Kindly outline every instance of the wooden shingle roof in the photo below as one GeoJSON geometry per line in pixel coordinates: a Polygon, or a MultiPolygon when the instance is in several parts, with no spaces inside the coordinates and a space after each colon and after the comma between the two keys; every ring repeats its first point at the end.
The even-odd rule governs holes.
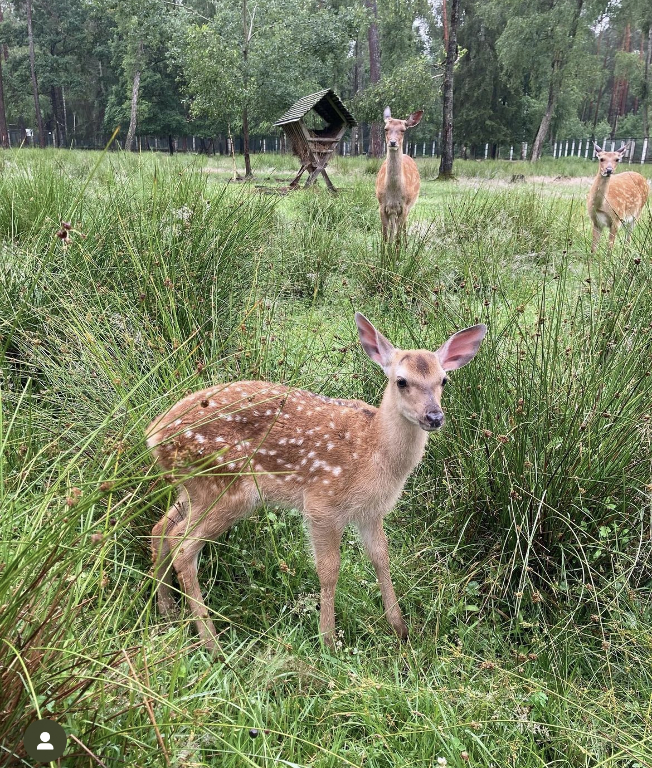
{"type": "Polygon", "coordinates": [[[305,96],[294,104],[274,125],[279,126],[298,121],[312,109],[329,124],[337,123],[346,124],[350,127],[356,126],[357,122],[346,108],[335,92],[331,89],[324,90],[305,96]]]}

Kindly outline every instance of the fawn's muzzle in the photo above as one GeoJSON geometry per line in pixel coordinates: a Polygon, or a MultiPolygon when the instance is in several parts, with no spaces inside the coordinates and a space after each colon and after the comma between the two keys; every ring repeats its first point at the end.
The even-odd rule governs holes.
{"type": "Polygon", "coordinates": [[[425,419],[427,424],[424,428],[431,430],[435,430],[441,428],[444,422],[444,416],[443,412],[439,411],[432,411],[425,414],[425,419]]]}

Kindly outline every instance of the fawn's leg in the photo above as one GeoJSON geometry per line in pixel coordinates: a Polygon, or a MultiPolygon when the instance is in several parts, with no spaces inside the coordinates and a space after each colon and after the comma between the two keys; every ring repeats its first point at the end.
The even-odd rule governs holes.
{"type": "Polygon", "coordinates": [[[591,252],[595,254],[601,235],[601,230],[594,225],[593,228],[593,232],[591,252]]]}
{"type": "Polygon", "coordinates": [[[249,511],[255,504],[253,495],[241,483],[234,489],[224,490],[215,498],[215,487],[208,481],[202,482],[197,478],[187,484],[188,502],[188,517],[167,533],[168,544],[172,552],[173,564],[182,590],[185,594],[200,637],[206,647],[210,650],[215,650],[217,635],[202,595],[198,580],[197,569],[198,557],[206,542],[215,539],[249,511]]]}
{"type": "Polygon", "coordinates": [[[153,578],[158,583],[156,587],[158,608],[160,613],[164,616],[174,616],[177,612],[177,607],[172,594],[172,556],[166,534],[173,529],[175,525],[182,521],[187,513],[187,495],[183,487],[178,498],[152,530],[151,546],[153,565],[153,578]]]}
{"type": "Polygon", "coordinates": [[[310,522],[309,527],[310,535],[316,563],[316,567],[320,583],[320,631],[326,644],[332,646],[334,642],[335,624],[334,595],[340,567],[340,547],[343,530],[331,524],[310,522]]]}
{"type": "Polygon", "coordinates": [[[365,549],[374,567],[379,582],[386,618],[400,639],[406,639],[408,635],[407,627],[403,619],[401,610],[398,603],[390,575],[388,547],[387,539],[383,529],[382,519],[378,518],[363,521],[357,524],[365,549]]]}

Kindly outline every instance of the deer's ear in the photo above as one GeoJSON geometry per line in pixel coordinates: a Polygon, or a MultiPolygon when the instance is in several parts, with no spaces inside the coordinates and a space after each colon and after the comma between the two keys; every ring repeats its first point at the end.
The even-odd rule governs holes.
{"type": "Polygon", "coordinates": [[[630,145],[630,142],[626,142],[628,143],[622,145],[617,151],[621,158],[624,156],[629,149],[630,145]]]}
{"type": "Polygon", "coordinates": [[[371,360],[377,363],[386,373],[391,361],[395,348],[380,332],[376,330],[372,323],[360,313],[356,311],[355,320],[358,330],[360,342],[364,350],[371,360]]]}
{"type": "Polygon", "coordinates": [[[594,142],[594,152],[597,156],[598,155],[603,151],[599,145],[596,145],[598,144],[594,142]]]}
{"type": "Polygon", "coordinates": [[[418,111],[414,112],[407,118],[406,123],[406,127],[409,128],[416,126],[420,121],[423,115],[423,109],[418,111]]]}
{"type": "Polygon", "coordinates": [[[384,111],[383,114],[383,119],[386,121],[391,118],[391,110],[389,106],[387,106],[384,111]]]}
{"type": "Polygon", "coordinates": [[[452,335],[436,352],[440,362],[445,371],[455,370],[467,364],[475,356],[484,337],[487,331],[487,326],[482,323],[460,331],[452,335]]]}

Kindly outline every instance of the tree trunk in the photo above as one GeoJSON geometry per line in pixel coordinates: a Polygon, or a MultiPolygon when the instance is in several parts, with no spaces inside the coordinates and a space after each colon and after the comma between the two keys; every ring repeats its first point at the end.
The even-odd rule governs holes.
{"type": "Polygon", "coordinates": [[[242,7],[243,35],[243,75],[244,95],[245,101],[242,112],[243,144],[243,150],[245,165],[245,178],[250,179],[253,177],[251,168],[250,151],[248,113],[248,86],[249,82],[248,59],[249,46],[252,29],[248,29],[247,20],[247,0],[242,0],[242,7]]]}
{"type": "Polygon", "coordinates": [[[132,147],[134,142],[136,131],[138,98],[141,73],[139,68],[134,72],[134,77],[132,90],[130,123],[125,143],[125,151],[132,151],[132,147]]]}
{"type": "Polygon", "coordinates": [[[547,107],[533,144],[531,161],[535,162],[540,158],[543,144],[548,133],[560,91],[562,86],[565,67],[574,45],[584,0],[576,0],[575,8],[568,32],[568,45],[556,52],[552,64],[547,107]]]}
{"type": "Polygon", "coordinates": [[[648,30],[648,39],[644,73],[644,82],[642,98],[642,110],[643,136],[649,139],[649,110],[650,94],[652,90],[650,86],[650,74],[652,58],[652,24],[648,30]]]}
{"type": "Polygon", "coordinates": [[[52,107],[52,124],[53,142],[56,147],[66,147],[67,140],[63,115],[63,108],[59,94],[59,90],[55,85],[51,86],[50,95],[52,107]]]}
{"type": "MultiPolygon", "coordinates": [[[[353,74],[353,95],[354,97],[360,92],[362,64],[360,54],[360,48],[359,41],[356,37],[355,46],[355,52],[353,74]]],[[[359,140],[360,130],[358,125],[351,128],[351,141],[352,155],[357,156],[360,154],[359,149],[359,140]]]]}
{"type": "Polygon", "coordinates": [[[41,112],[39,102],[39,95],[35,64],[35,56],[32,23],[32,9],[31,0],[27,0],[26,8],[27,12],[28,37],[30,66],[36,117],[38,134],[39,134],[39,146],[44,149],[46,145],[46,139],[41,112]]]}
{"type": "MultiPolygon", "coordinates": [[[[8,59],[8,46],[3,42],[2,49],[2,56],[0,56],[0,146],[7,149],[10,145],[9,141],[8,128],[6,120],[6,112],[4,96],[4,89],[2,69],[2,57],[4,57],[5,63],[8,59]]],[[[0,22],[3,22],[3,14],[1,4],[0,7],[0,22]]]]}
{"type": "MultiPolygon", "coordinates": [[[[379,34],[377,20],[377,5],[376,0],[364,0],[365,5],[372,15],[372,20],[368,29],[369,58],[370,62],[370,83],[375,84],[379,82],[381,73],[380,64],[380,49],[379,34]]],[[[382,126],[378,121],[371,124],[370,134],[369,155],[372,157],[381,157],[383,153],[382,148],[383,141],[382,138],[383,133],[382,126]]]]}
{"type": "Polygon", "coordinates": [[[457,32],[459,12],[459,0],[452,0],[444,76],[443,91],[442,145],[438,179],[446,180],[453,178],[453,90],[454,68],[458,53],[457,44],[457,32]]]}
{"type": "Polygon", "coordinates": [[[557,100],[555,70],[557,65],[557,61],[553,62],[553,73],[550,81],[547,107],[535,138],[532,149],[531,162],[537,162],[541,155],[543,144],[548,134],[557,100]]]}
{"type": "Polygon", "coordinates": [[[6,115],[4,95],[4,91],[2,69],[2,59],[0,56],[0,146],[7,148],[10,146],[9,141],[8,129],[6,119],[6,115]]]}
{"type": "Polygon", "coordinates": [[[251,167],[250,153],[249,134],[248,113],[246,105],[243,109],[242,119],[243,127],[243,150],[245,165],[245,178],[249,179],[253,178],[251,167]]]}

